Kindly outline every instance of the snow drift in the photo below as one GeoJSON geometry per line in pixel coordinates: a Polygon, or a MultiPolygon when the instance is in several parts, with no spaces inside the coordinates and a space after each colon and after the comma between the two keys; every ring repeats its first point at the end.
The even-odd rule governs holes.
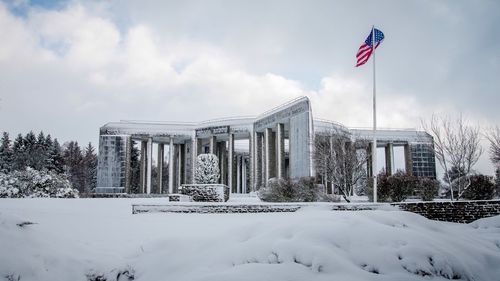
{"type": "Polygon", "coordinates": [[[3,199],[0,208],[0,275],[9,280],[94,280],[163,280],[427,280],[432,277],[437,280],[450,279],[473,280],[497,280],[500,275],[500,216],[480,220],[468,225],[431,221],[415,214],[393,210],[333,212],[321,206],[307,207],[295,213],[237,214],[170,214],[160,213],[131,215],[130,203],[159,203],[162,199],[74,199],[70,200],[52,199],[3,199]]]}

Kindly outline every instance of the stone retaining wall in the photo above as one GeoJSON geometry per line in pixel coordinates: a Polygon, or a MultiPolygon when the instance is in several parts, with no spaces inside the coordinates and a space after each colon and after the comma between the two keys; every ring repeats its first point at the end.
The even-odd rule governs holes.
{"type": "Polygon", "coordinates": [[[423,202],[395,203],[391,204],[392,205],[397,206],[402,210],[416,213],[433,220],[454,222],[463,223],[469,223],[478,219],[499,215],[500,215],[500,200],[483,200],[479,201],[461,201],[423,202]]]}
{"type": "MultiPolygon", "coordinates": [[[[462,223],[468,223],[482,218],[500,215],[500,200],[484,200],[480,201],[453,201],[421,202],[365,204],[331,204],[331,211],[355,211],[385,209],[393,209],[389,206],[398,207],[400,210],[413,212],[432,220],[462,223]]],[[[306,205],[302,204],[284,204],[279,203],[275,204],[210,204],[196,205],[192,204],[138,205],[132,205],[132,210],[133,214],[153,212],[192,213],[256,213],[279,212],[294,212],[306,205]]]]}
{"type": "Polygon", "coordinates": [[[79,194],[80,198],[168,198],[169,194],[138,194],[118,193],[81,193],[79,194]]]}
{"type": "Polygon", "coordinates": [[[259,213],[282,212],[295,212],[302,206],[296,205],[275,204],[269,205],[195,205],[178,205],[132,205],[132,213],[135,214],[153,212],[182,213],[259,213]]]}

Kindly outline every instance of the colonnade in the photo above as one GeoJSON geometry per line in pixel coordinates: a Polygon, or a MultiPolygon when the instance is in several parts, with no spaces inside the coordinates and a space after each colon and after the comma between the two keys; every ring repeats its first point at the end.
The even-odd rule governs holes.
{"type": "MultiPolygon", "coordinates": [[[[174,143],[174,137],[167,143],[157,143],[157,186],[156,193],[176,193],[179,186],[185,183],[194,183],[194,170],[196,166],[196,159],[198,155],[206,152],[214,154],[219,158],[220,179],[219,183],[227,185],[233,193],[247,193],[267,184],[270,178],[282,178],[287,177],[287,171],[285,165],[285,135],[284,124],[278,123],[275,128],[267,128],[260,132],[254,132],[248,136],[249,144],[249,154],[241,153],[234,153],[235,135],[231,133],[219,139],[214,135],[207,138],[194,138],[190,143],[174,143]],[[163,171],[166,145],[169,145],[168,160],[168,190],[164,190],[163,181],[163,171]]],[[[141,141],[140,180],[140,193],[152,193],[152,162],[153,142],[152,137],[141,141]]],[[[385,172],[390,175],[395,172],[394,163],[394,146],[404,146],[405,170],[412,174],[411,144],[396,144],[389,142],[384,145],[385,153],[385,172]]],[[[371,159],[371,151],[374,143],[370,143],[368,150],[367,173],[369,177],[373,176],[373,171],[371,159]]],[[[293,161],[293,155],[290,155],[290,161],[293,161]]]]}
{"type": "MultiPolygon", "coordinates": [[[[194,183],[194,170],[196,166],[197,156],[203,153],[211,153],[216,155],[219,160],[220,178],[219,183],[228,185],[233,193],[246,193],[253,189],[251,171],[252,160],[251,153],[236,153],[234,147],[235,137],[232,133],[218,139],[217,136],[209,136],[207,144],[207,138],[194,138],[190,141],[175,141],[172,137],[168,143],[157,142],[157,163],[156,190],[152,191],[152,168],[153,146],[155,143],[152,138],[140,141],[140,173],[139,192],[149,194],[153,192],[158,193],[174,193],[178,192],[178,187],[185,183],[194,183]],[[163,168],[165,164],[165,147],[168,146],[168,186],[166,191],[163,182],[163,168]]],[[[249,140],[249,150],[253,150],[251,138],[249,140]]]]}
{"type": "MultiPolygon", "coordinates": [[[[385,172],[389,175],[395,174],[394,162],[395,164],[394,155],[394,146],[404,146],[404,157],[405,169],[406,173],[413,174],[413,167],[411,149],[411,145],[408,143],[400,144],[396,145],[392,142],[388,142],[383,146],[385,151],[384,156],[385,154],[385,172]]],[[[367,171],[368,177],[373,177],[373,170],[371,158],[371,152],[373,148],[373,144],[371,141],[367,151],[368,158],[367,165],[367,171]]]]}
{"type": "MultiPolygon", "coordinates": [[[[169,163],[168,172],[168,193],[173,193],[177,191],[177,188],[180,184],[185,183],[185,167],[184,165],[185,145],[183,144],[174,143],[174,139],[172,137],[167,144],[169,148],[168,163],[169,163]]],[[[149,138],[146,140],[141,140],[140,143],[141,150],[140,159],[140,175],[139,192],[148,194],[152,193],[152,167],[153,145],[153,138],[149,138]]],[[[166,143],[158,142],[157,144],[157,160],[156,193],[164,193],[163,178],[163,169],[165,162],[165,147],[166,143]]]]}
{"type": "Polygon", "coordinates": [[[285,156],[285,132],[283,123],[277,123],[274,132],[272,128],[265,128],[263,132],[254,132],[255,146],[255,153],[254,158],[256,161],[255,167],[256,187],[265,186],[270,178],[282,178],[286,177],[285,156]]]}

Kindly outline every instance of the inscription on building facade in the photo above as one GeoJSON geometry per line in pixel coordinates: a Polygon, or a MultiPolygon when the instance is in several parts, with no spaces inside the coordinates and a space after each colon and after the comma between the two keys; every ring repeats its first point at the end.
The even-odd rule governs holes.
{"type": "Polygon", "coordinates": [[[228,134],[229,132],[229,126],[217,126],[215,127],[209,127],[198,129],[196,129],[196,137],[208,137],[214,135],[219,135],[228,134]]]}
{"type": "Polygon", "coordinates": [[[308,101],[303,101],[290,107],[284,109],[262,119],[256,121],[255,124],[255,129],[258,130],[266,128],[268,125],[279,122],[283,119],[289,118],[296,115],[301,113],[306,112],[309,110],[309,105],[308,101]]]}

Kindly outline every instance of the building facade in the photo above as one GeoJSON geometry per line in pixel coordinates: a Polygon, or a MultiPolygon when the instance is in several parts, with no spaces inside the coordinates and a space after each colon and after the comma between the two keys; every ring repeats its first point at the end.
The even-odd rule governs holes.
{"type": "MultiPolygon", "coordinates": [[[[348,135],[352,138],[372,138],[372,130],[350,129],[333,121],[314,119],[310,102],[306,96],[283,104],[256,117],[218,119],[197,123],[173,122],[150,122],[124,121],[108,123],[100,128],[97,180],[97,192],[131,192],[131,152],[134,145],[140,146],[140,174],[139,193],[175,193],[181,184],[194,183],[194,171],[197,155],[204,153],[212,153],[218,156],[221,174],[220,183],[228,185],[233,193],[245,193],[257,190],[272,178],[296,178],[316,175],[313,159],[314,141],[315,135],[333,131],[348,135]],[[156,177],[152,177],[154,145],[157,171],[156,177]],[[163,166],[168,163],[168,181],[163,181],[163,166]],[[152,190],[154,180],[156,188],[152,190]]],[[[385,147],[386,169],[389,173],[394,172],[394,146],[404,146],[404,159],[406,171],[418,176],[435,177],[436,173],[432,137],[424,132],[412,130],[377,130],[377,147],[385,147]]],[[[367,165],[368,175],[372,173],[371,165],[367,165]]]]}

